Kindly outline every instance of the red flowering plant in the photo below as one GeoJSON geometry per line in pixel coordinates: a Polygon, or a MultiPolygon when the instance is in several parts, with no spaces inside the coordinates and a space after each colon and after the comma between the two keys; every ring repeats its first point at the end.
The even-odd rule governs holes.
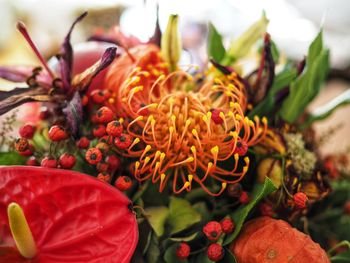
{"type": "MultiPolygon", "coordinates": [[[[162,36],[157,22],[154,38],[143,44],[134,37],[128,38],[115,28],[107,36],[95,35],[90,40],[113,43],[121,49],[116,57],[116,47],[107,49],[100,60],[80,74],[73,75],[73,51],[69,38],[74,25],[84,17],[85,13],[74,22],[65,40],[55,68],[50,68],[39,53],[22,23],[18,27],[42,62],[44,69],[0,67],[0,76],[9,80],[28,83],[28,87],[0,93],[0,114],[4,113],[21,104],[30,101],[42,101],[49,110],[38,124],[22,124],[18,135],[0,163],[4,165],[23,164],[39,167],[30,171],[53,171],[64,174],[76,170],[97,178],[96,186],[88,188],[87,193],[95,187],[126,195],[130,202],[122,202],[123,214],[113,214],[118,220],[134,218],[125,209],[137,215],[139,236],[132,235],[133,243],[138,245],[124,251],[130,259],[130,249],[134,251],[132,262],[282,262],[287,261],[306,262],[316,258],[322,263],[346,256],[347,237],[337,228],[330,237],[325,229],[317,229],[317,223],[326,223],[321,206],[328,203],[339,213],[331,219],[337,223],[341,216],[346,218],[343,227],[349,226],[346,198],[333,204],[334,193],[343,188],[349,190],[349,172],[343,167],[340,171],[336,163],[341,159],[334,156],[322,157],[318,150],[318,140],[311,124],[328,116],[337,107],[349,102],[349,93],[344,94],[327,105],[309,113],[306,108],[318,93],[327,75],[329,50],[323,46],[321,31],[311,45],[306,59],[298,63],[281,63],[276,45],[266,31],[268,21],[264,15],[226,49],[222,37],[211,23],[208,29],[208,61],[205,68],[179,65],[182,49],[177,15],[170,16],[166,30],[162,36]],[[252,53],[256,54],[256,69],[247,74],[240,66],[240,61],[252,53]],[[93,88],[89,88],[93,78],[102,71],[102,80],[93,88]],[[327,255],[323,249],[333,247],[327,255]],[[298,229],[292,228],[285,220],[298,229]]],[[[29,236],[31,225],[27,226],[25,232],[18,231],[25,222],[27,202],[18,227],[11,225],[12,215],[0,217],[10,239],[9,228],[22,257],[34,259],[42,254],[30,248],[38,242],[35,235],[21,244],[15,238],[29,236]]],[[[16,189],[0,177],[0,188],[9,192],[3,203],[6,208],[10,199],[17,195],[16,189]]],[[[107,235],[97,249],[109,251],[110,246],[124,246],[107,241],[112,237],[107,235]]],[[[101,211],[99,197],[76,197],[95,204],[91,209],[101,211]]],[[[49,189],[54,189],[58,182],[45,176],[49,189]]],[[[89,218],[85,223],[95,225],[95,218],[89,218]]],[[[345,168],[347,157],[343,154],[342,163],[345,168]]]]}

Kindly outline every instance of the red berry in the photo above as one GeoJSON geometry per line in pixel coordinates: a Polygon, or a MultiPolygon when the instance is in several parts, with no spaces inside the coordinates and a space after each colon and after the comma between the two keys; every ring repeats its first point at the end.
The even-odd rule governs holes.
{"type": "Polygon", "coordinates": [[[98,163],[96,167],[99,172],[107,172],[109,168],[109,164],[107,163],[102,162],[98,163]]]}
{"type": "Polygon", "coordinates": [[[235,155],[236,153],[241,156],[242,156],[246,154],[248,150],[248,146],[247,142],[242,140],[238,140],[236,144],[236,147],[234,151],[235,155]]]}
{"type": "Polygon", "coordinates": [[[105,106],[102,106],[97,112],[95,116],[95,118],[96,122],[101,123],[106,123],[111,122],[114,118],[114,112],[109,108],[105,106]]]}
{"type": "Polygon", "coordinates": [[[228,217],[225,218],[220,222],[221,226],[223,232],[227,234],[233,232],[235,225],[232,219],[228,217]]]}
{"type": "Polygon", "coordinates": [[[81,137],[77,143],[77,147],[81,149],[85,149],[89,147],[90,143],[90,140],[86,137],[81,137]]]}
{"type": "Polygon", "coordinates": [[[266,203],[261,203],[259,207],[260,212],[262,216],[274,217],[272,216],[274,216],[274,212],[273,207],[266,203]]]}
{"type": "Polygon", "coordinates": [[[224,256],[224,250],[222,246],[220,244],[214,243],[215,244],[210,244],[207,251],[207,255],[209,259],[216,262],[217,261],[221,260],[224,256]]]}
{"type": "Polygon", "coordinates": [[[33,154],[34,148],[33,146],[29,144],[28,148],[27,149],[23,151],[19,151],[18,153],[22,156],[31,156],[33,154]]]}
{"type": "Polygon", "coordinates": [[[335,179],[339,177],[339,172],[336,166],[335,161],[331,158],[327,158],[329,159],[325,158],[327,159],[324,162],[324,166],[327,171],[328,171],[329,175],[332,179],[335,179]]]}
{"type": "Polygon", "coordinates": [[[36,158],[34,157],[36,156],[31,156],[31,158],[30,156],[26,162],[26,165],[31,166],[38,166],[39,164],[36,158]]]}
{"type": "Polygon", "coordinates": [[[64,140],[68,138],[68,135],[66,131],[62,127],[58,125],[55,125],[51,127],[48,134],[50,140],[53,141],[57,142],[58,141],[64,140]]]}
{"type": "Polygon", "coordinates": [[[132,181],[130,177],[126,176],[119,176],[116,181],[115,183],[115,187],[119,190],[121,191],[125,191],[129,189],[132,185],[132,181]]]}
{"type": "Polygon", "coordinates": [[[89,100],[88,96],[84,95],[81,100],[81,104],[84,106],[86,106],[88,104],[89,100]]]}
{"type": "Polygon", "coordinates": [[[110,174],[106,173],[102,172],[104,173],[99,173],[97,177],[97,179],[98,179],[107,183],[109,183],[111,179],[111,178],[110,174]]]}
{"type": "Polygon", "coordinates": [[[222,228],[219,222],[215,221],[210,221],[203,227],[203,231],[207,238],[212,241],[215,241],[219,239],[222,233],[222,228]]]}
{"type": "Polygon", "coordinates": [[[219,125],[223,123],[223,119],[220,117],[220,113],[223,112],[222,110],[218,109],[212,109],[211,112],[212,113],[211,118],[214,122],[214,123],[219,125]]]}
{"type": "Polygon", "coordinates": [[[241,196],[239,198],[240,203],[245,204],[247,204],[250,200],[250,198],[247,192],[245,191],[244,190],[241,194],[241,196]]]}
{"type": "Polygon", "coordinates": [[[46,157],[41,160],[41,164],[39,164],[43,167],[52,168],[56,168],[58,165],[57,160],[51,157],[46,157]]]}
{"type": "Polygon", "coordinates": [[[350,215],[350,201],[347,201],[344,206],[344,210],[345,214],[350,215]]]}
{"type": "Polygon", "coordinates": [[[42,120],[47,120],[50,116],[51,114],[47,107],[41,107],[40,110],[39,115],[39,119],[42,120]]]}
{"type": "Polygon", "coordinates": [[[21,137],[28,139],[32,139],[36,129],[35,126],[34,126],[30,124],[26,124],[22,126],[21,126],[19,130],[19,133],[21,137]]]}
{"type": "Polygon", "coordinates": [[[75,165],[76,161],[76,157],[74,155],[66,153],[64,153],[64,154],[60,156],[59,161],[60,166],[65,169],[70,169],[75,165]]]}
{"type": "Polygon", "coordinates": [[[131,145],[132,141],[131,136],[127,134],[123,134],[119,137],[115,138],[114,142],[115,146],[119,148],[120,149],[125,149],[129,147],[131,145]]]}
{"type": "Polygon", "coordinates": [[[14,146],[16,150],[16,151],[21,152],[23,152],[27,150],[28,148],[29,150],[29,145],[30,145],[27,139],[25,138],[20,138],[16,139],[14,146]]]}
{"type": "Polygon", "coordinates": [[[118,170],[121,164],[121,162],[119,158],[114,155],[111,155],[106,158],[106,161],[109,165],[109,169],[114,172],[114,171],[118,170]]]}
{"type": "Polygon", "coordinates": [[[100,150],[96,148],[91,148],[89,149],[88,149],[85,155],[85,158],[88,163],[93,165],[99,163],[102,159],[102,154],[100,150]]]}
{"type": "Polygon", "coordinates": [[[99,138],[104,136],[106,133],[106,129],[104,125],[98,125],[94,127],[93,130],[93,134],[94,136],[99,138]]]}
{"type": "Polygon", "coordinates": [[[179,244],[176,250],[176,255],[180,260],[184,260],[188,258],[189,255],[191,250],[189,245],[187,243],[183,242],[179,244]]]}
{"type": "Polygon", "coordinates": [[[112,121],[107,124],[106,133],[107,131],[107,135],[108,134],[115,137],[119,137],[122,133],[123,131],[123,127],[119,121],[112,121]]]}
{"type": "Polygon", "coordinates": [[[94,103],[98,104],[102,104],[107,98],[106,93],[105,94],[104,90],[93,90],[90,95],[91,98],[94,103]]]}
{"type": "Polygon", "coordinates": [[[294,193],[293,200],[297,208],[302,209],[306,208],[307,203],[308,199],[306,195],[305,194],[301,192],[297,192],[295,195],[294,193]]]}

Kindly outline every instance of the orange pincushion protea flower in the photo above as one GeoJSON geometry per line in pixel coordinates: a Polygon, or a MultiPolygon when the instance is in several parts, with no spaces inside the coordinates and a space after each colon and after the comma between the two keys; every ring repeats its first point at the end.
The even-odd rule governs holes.
{"type": "Polygon", "coordinates": [[[249,157],[243,157],[244,163],[240,164],[241,146],[254,146],[264,135],[267,128],[267,120],[255,117],[253,121],[244,115],[247,103],[244,87],[235,73],[215,79],[208,77],[203,81],[198,78],[194,78],[185,71],[181,70],[169,73],[167,68],[158,50],[151,46],[150,48],[142,47],[143,53],[138,50],[129,53],[135,56],[134,61],[126,55],[117,60],[107,74],[106,87],[115,91],[117,102],[116,109],[120,115],[126,117],[125,125],[128,133],[135,138],[124,154],[130,157],[138,158],[132,168],[135,178],[140,181],[151,180],[155,183],[160,181],[160,191],[163,191],[170,178],[172,182],[173,193],[179,193],[185,190],[190,191],[193,180],[200,185],[205,191],[214,196],[219,195],[225,190],[227,184],[235,183],[241,180],[247,172],[249,164],[249,157]],[[221,189],[215,192],[207,187],[210,178],[221,182],[221,189]],[[219,110],[219,116],[223,122],[217,121],[217,115],[213,121],[212,111],[219,110]],[[232,166],[228,169],[221,166],[224,161],[229,161],[232,166]],[[122,82],[121,77],[126,72],[130,72],[122,82]],[[128,65],[125,60],[130,60],[128,65]]]}

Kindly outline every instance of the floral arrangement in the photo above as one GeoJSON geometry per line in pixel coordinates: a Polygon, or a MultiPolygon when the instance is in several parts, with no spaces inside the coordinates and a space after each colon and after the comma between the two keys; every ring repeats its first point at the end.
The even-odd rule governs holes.
{"type": "Polygon", "coordinates": [[[157,24],[154,36],[146,43],[142,43],[135,37],[127,37],[116,29],[92,36],[93,47],[76,53],[69,40],[75,25],[85,17],[85,12],[73,23],[56,57],[46,62],[22,22],[16,26],[41,62],[39,67],[0,67],[0,77],[18,83],[27,83],[27,87],[0,93],[0,114],[8,116],[2,122],[0,168],[0,262],[209,262],[346,262],[349,258],[350,217],[349,196],[350,181],[349,156],[345,154],[322,156],[319,152],[320,139],[315,136],[313,123],[327,117],[338,107],[350,101],[348,91],[312,113],[306,108],[319,92],[329,70],[329,50],[323,45],[322,30],[311,44],[306,58],[296,64],[281,57],[275,44],[266,30],[268,21],[264,15],[226,49],[222,37],[211,23],[208,29],[208,60],[204,68],[179,64],[182,48],[177,15],[171,15],[163,35],[157,24]],[[18,131],[20,137],[11,139],[17,118],[16,114],[6,113],[24,104],[31,108],[31,122],[22,123],[18,131]],[[240,62],[250,58],[256,68],[247,73],[240,62]],[[106,50],[104,42],[114,44],[106,50]]]}

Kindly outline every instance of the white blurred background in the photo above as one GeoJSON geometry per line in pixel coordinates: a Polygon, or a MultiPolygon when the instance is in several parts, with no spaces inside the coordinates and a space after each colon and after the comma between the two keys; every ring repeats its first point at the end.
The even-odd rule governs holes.
{"type": "MultiPolygon", "coordinates": [[[[331,59],[333,67],[343,69],[350,65],[350,1],[346,0],[249,0],[241,1],[229,0],[129,0],[0,0],[0,21],[2,26],[0,36],[0,50],[4,49],[12,39],[15,33],[14,26],[15,21],[19,19],[25,20],[31,27],[32,34],[43,51],[50,48],[49,42],[53,42],[61,40],[74,17],[83,10],[89,10],[93,13],[96,20],[102,21],[112,19],[112,14],[116,14],[114,23],[119,21],[118,7],[125,9],[120,18],[121,29],[126,33],[137,35],[141,40],[145,40],[153,33],[155,18],[155,4],[159,1],[160,11],[160,25],[164,28],[169,14],[174,13],[180,14],[182,27],[189,24],[206,24],[208,20],[213,22],[221,33],[229,40],[240,34],[254,21],[258,19],[264,9],[270,21],[268,31],[281,49],[292,58],[299,59],[306,53],[307,47],[322,25],[324,29],[326,42],[332,51],[331,59]],[[100,10],[109,10],[104,16],[100,10]]],[[[76,40],[83,40],[78,28],[74,35],[76,40]]],[[[182,33],[190,35],[195,33],[193,28],[182,33]]]]}

